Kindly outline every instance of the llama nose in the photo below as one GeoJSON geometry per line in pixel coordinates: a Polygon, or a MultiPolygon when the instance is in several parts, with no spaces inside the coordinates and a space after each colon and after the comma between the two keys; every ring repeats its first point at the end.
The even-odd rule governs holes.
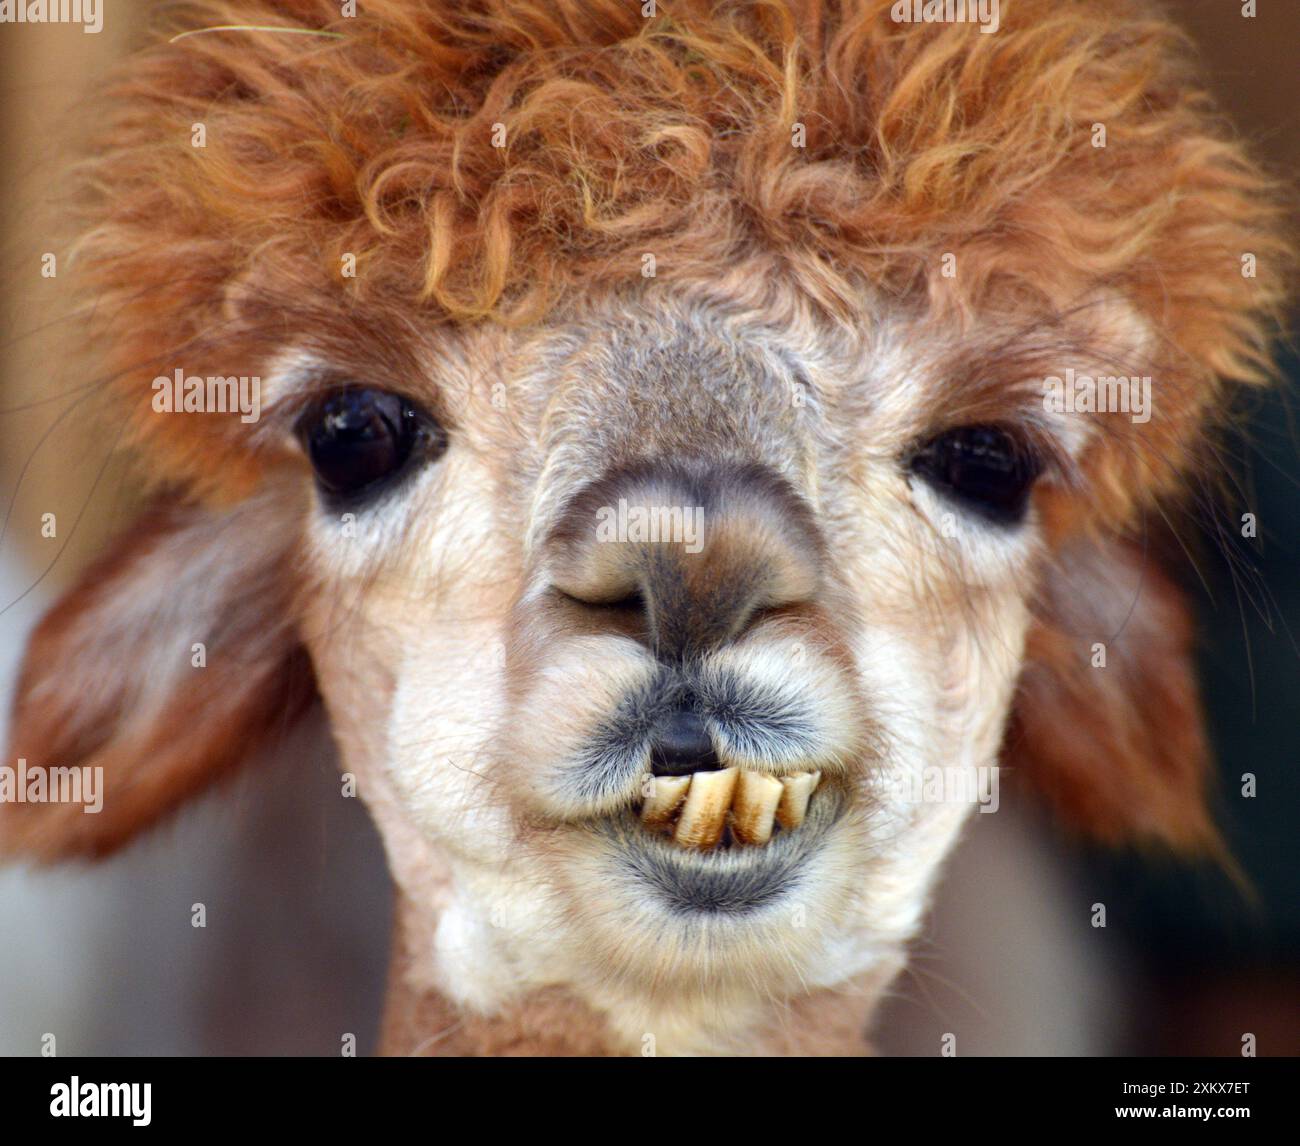
{"type": "Polygon", "coordinates": [[[691,709],[679,708],[668,715],[655,732],[651,747],[651,772],[660,776],[673,776],[705,771],[718,770],[721,766],[714,751],[711,739],[701,717],[691,709]]]}
{"type": "Polygon", "coordinates": [[[639,612],[640,631],[660,660],[682,660],[737,639],[764,611],[810,601],[819,591],[823,544],[810,507],[783,478],[763,465],[726,466],[697,462],[647,462],[613,471],[584,488],[569,504],[547,543],[552,586],[571,600],[594,607],[626,624],[629,607],[639,612]]]}

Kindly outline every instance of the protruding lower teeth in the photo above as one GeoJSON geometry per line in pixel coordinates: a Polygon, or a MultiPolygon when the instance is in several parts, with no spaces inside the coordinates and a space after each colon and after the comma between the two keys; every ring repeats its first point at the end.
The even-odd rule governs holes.
{"type": "Polygon", "coordinates": [[[681,846],[703,849],[710,849],[720,841],[726,822],[726,816],[731,804],[739,769],[729,768],[724,770],[694,773],[674,834],[674,841],[681,846]]]}
{"type": "Polygon", "coordinates": [[[649,827],[658,828],[666,826],[671,820],[673,815],[684,800],[691,785],[691,775],[681,776],[656,776],[651,778],[648,792],[641,814],[642,821],[649,827]]]}
{"type": "Polygon", "coordinates": [[[732,825],[736,838],[741,843],[759,845],[767,843],[772,834],[774,818],[784,791],[783,783],[776,777],[742,770],[738,779],[732,810],[732,825]]]}
{"type": "Polygon", "coordinates": [[[788,830],[796,828],[802,824],[805,818],[809,801],[821,778],[821,772],[805,772],[781,777],[783,791],[776,813],[776,818],[781,827],[788,830]]]}
{"type": "Polygon", "coordinates": [[[810,798],[821,780],[821,772],[803,772],[781,777],[733,768],[686,775],[651,777],[640,816],[645,827],[658,831],[671,832],[674,842],[684,847],[706,850],[719,844],[729,824],[736,843],[760,847],[770,841],[776,824],[787,831],[799,827],[805,820],[810,798]]]}

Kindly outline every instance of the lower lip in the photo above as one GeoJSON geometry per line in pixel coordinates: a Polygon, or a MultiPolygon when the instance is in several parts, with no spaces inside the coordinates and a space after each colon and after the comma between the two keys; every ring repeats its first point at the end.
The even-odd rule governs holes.
{"type": "Polygon", "coordinates": [[[647,831],[631,810],[601,822],[597,831],[614,846],[618,862],[626,874],[644,884],[675,914],[704,915],[738,915],[758,911],[784,900],[805,878],[808,863],[824,844],[826,836],[843,812],[844,801],[833,785],[823,784],[812,800],[804,823],[796,830],[779,832],[764,846],[736,846],[699,851],[682,848],[664,836],[647,831]]]}

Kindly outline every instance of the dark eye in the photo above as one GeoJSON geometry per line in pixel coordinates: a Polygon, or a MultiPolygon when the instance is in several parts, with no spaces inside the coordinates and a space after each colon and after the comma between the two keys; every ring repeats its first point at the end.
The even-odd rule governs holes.
{"type": "Polygon", "coordinates": [[[1042,467],[1033,454],[1021,441],[996,426],[974,425],[946,431],[924,444],[911,458],[911,469],[941,491],[976,513],[996,522],[1010,524],[1022,519],[1030,490],[1042,467]]]}
{"type": "Polygon", "coordinates": [[[427,459],[441,452],[446,446],[446,435],[432,418],[408,400],[392,393],[375,389],[346,387],[317,399],[301,416],[296,426],[321,487],[334,496],[349,497],[377,488],[402,472],[416,455],[427,459]]]}

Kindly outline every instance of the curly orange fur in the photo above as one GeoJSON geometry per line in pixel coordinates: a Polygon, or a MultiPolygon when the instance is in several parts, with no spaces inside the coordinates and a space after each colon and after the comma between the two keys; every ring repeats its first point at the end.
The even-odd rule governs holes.
{"type": "MultiPolygon", "coordinates": [[[[1212,115],[1177,31],[1133,0],[1005,2],[997,35],[979,35],[968,25],[894,24],[887,0],[660,3],[653,19],[627,0],[482,0],[476,3],[369,0],[348,20],[331,0],[207,0],[168,10],[170,31],[243,23],[332,30],[342,39],[221,31],[161,44],[129,64],[98,137],[81,259],[101,312],[119,395],[147,413],[150,377],[184,350],[186,362],[245,360],[269,348],[266,318],[252,324],[229,301],[247,289],[293,298],[312,289],[345,304],[376,303],[424,321],[535,321],[566,301],[637,281],[644,251],[655,255],[659,280],[694,280],[762,256],[829,316],[861,316],[863,291],[885,291],[965,320],[980,306],[1061,308],[1100,286],[1127,296],[1167,351],[1163,429],[1114,453],[1095,483],[1121,518],[1132,490],[1161,485],[1151,472],[1188,451],[1217,378],[1260,379],[1267,371],[1267,329],[1282,292],[1274,189],[1212,115]],[[938,273],[942,253],[956,253],[962,273],[950,280],[938,273]],[[1244,252],[1258,256],[1257,278],[1239,273],[1244,252]],[[192,146],[191,126],[205,124],[206,147],[192,146]],[[1093,147],[1093,124],[1106,125],[1106,147],[1093,147]],[[356,277],[343,277],[343,255],[356,256],[356,277]],[[806,147],[791,146],[796,124],[806,132],[806,147]]],[[[203,489],[247,487],[253,467],[221,420],[152,420],[159,471],[203,489]]]]}

